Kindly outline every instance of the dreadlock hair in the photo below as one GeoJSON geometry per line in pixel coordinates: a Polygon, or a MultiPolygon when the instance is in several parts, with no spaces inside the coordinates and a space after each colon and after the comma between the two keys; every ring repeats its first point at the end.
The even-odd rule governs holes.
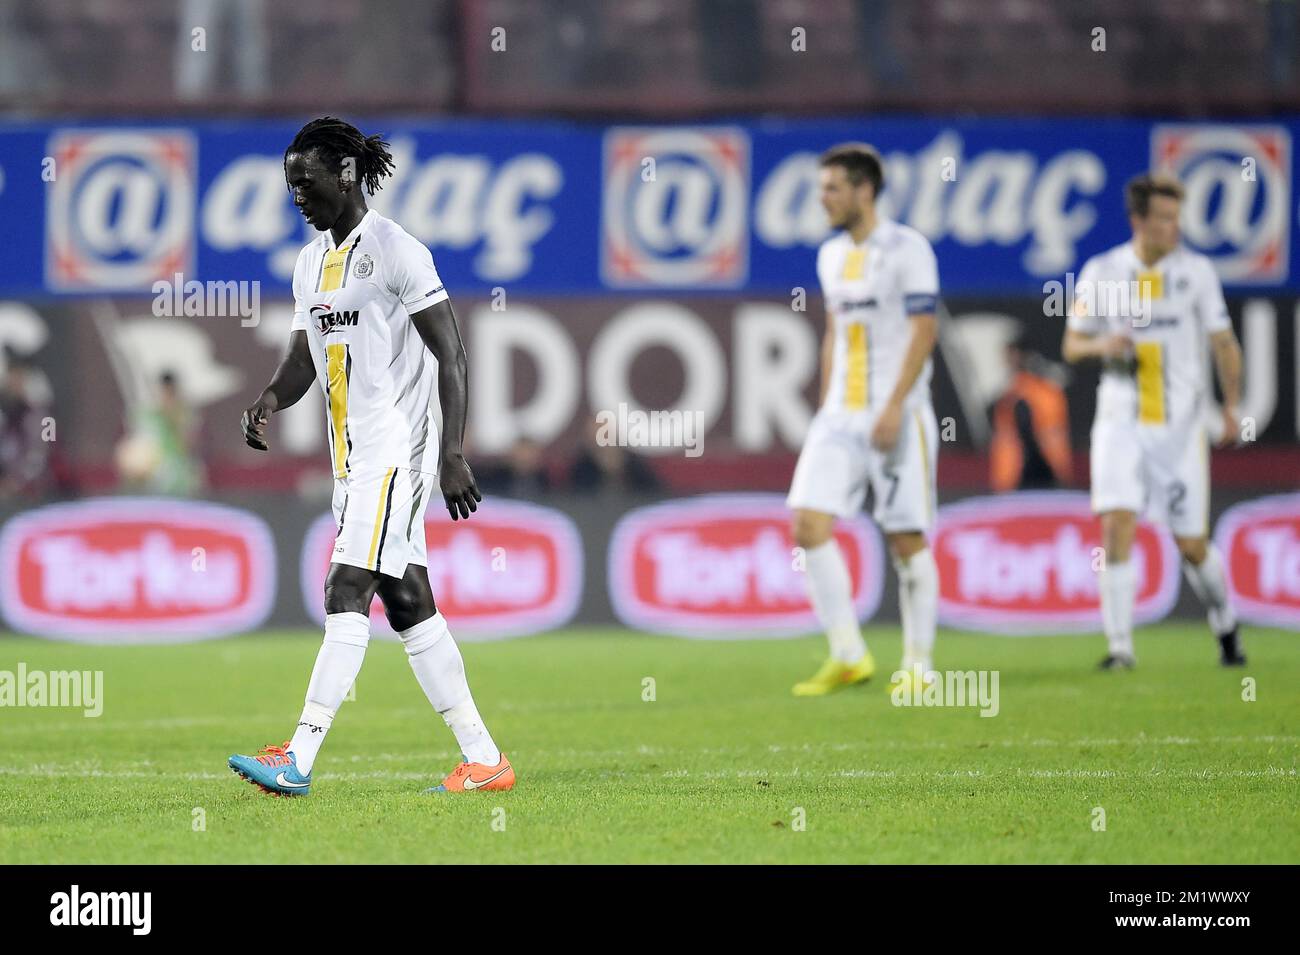
{"type": "Polygon", "coordinates": [[[354,176],[363,183],[368,193],[373,195],[382,186],[381,181],[393,172],[393,159],[387,143],[380,135],[363,136],[355,126],[333,117],[325,116],[307,123],[297,134],[285,152],[285,160],[293,152],[305,154],[314,150],[329,170],[342,174],[344,159],[352,159],[355,163],[354,176]]]}

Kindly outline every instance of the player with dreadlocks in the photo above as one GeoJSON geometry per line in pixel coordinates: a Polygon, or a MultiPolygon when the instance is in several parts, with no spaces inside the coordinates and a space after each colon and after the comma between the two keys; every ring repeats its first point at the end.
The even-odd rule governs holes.
{"type": "Polygon", "coordinates": [[[424,512],[435,479],[452,519],[467,519],[482,498],[461,449],[467,409],[467,361],[453,309],[428,249],[394,222],[367,208],[365,193],[374,194],[394,167],[387,143],[335,118],[323,117],[305,125],[286,150],[283,169],[295,206],[321,235],[301,250],[293,277],[295,311],[289,347],[267,388],[242,417],[245,441],[256,450],[267,451],[266,426],[271,415],[296,403],[316,381],[324,392],[334,485],[333,512],[338,531],[324,590],[326,622],[323,642],[308,686],[304,709],[291,740],[254,756],[232,755],[228,765],[241,776],[273,794],[307,795],[316,756],[338,710],[361,668],[370,634],[369,609],[377,592],[428,700],[452,730],[463,753],[462,762],[433,791],[504,790],[512,787],[515,773],[482,722],[469,689],[460,652],[434,602],[427,571],[424,512]],[[432,403],[435,385],[444,423],[439,436],[432,403]]]}

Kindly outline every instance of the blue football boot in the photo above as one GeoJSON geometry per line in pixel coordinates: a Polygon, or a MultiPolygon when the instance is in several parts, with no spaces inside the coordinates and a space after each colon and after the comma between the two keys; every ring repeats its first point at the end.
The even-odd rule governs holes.
{"type": "Polygon", "coordinates": [[[280,746],[268,745],[256,756],[234,755],[229,758],[228,764],[235,773],[269,794],[279,796],[299,796],[308,795],[311,780],[310,773],[304,775],[298,771],[295,755],[287,750],[291,742],[287,741],[280,746]]]}

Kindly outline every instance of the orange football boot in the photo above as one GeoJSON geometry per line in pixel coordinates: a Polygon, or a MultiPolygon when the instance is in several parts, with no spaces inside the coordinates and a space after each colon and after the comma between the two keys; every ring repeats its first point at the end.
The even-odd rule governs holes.
{"type": "Polygon", "coordinates": [[[440,786],[432,788],[427,792],[463,792],[479,790],[486,791],[503,791],[511,789],[515,782],[515,772],[503,752],[499,761],[494,767],[479,763],[462,762],[445,778],[440,786]]]}

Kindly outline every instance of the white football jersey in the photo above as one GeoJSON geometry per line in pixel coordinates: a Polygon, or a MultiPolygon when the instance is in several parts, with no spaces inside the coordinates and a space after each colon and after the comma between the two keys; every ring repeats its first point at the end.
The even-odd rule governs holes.
{"type": "Polygon", "coordinates": [[[449,298],[426,247],[391,220],[371,210],[337,248],[328,229],[303,249],[297,260],[293,282],[295,305],[293,329],[306,331],[318,381],[326,398],[327,426],[334,477],[344,478],[356,467],[397,467],[434,473],[438,467],[439,443],[433,405],[437,379],[437,364],[408,316],[449,298]]]}
{"type": "Polygon", "coordinates": [[[1209,335],[1232,327],[1218,277],[1209,258],[1180,246],[1149,267],[1143,264],[1130,241],[1089,259],[1080,274],[1067,327],[1091,335],[1125,334],[1134,341],[1135,361],[1104,366],[1098,388],[1097,411],[1098,419],[1130,421],[1147,427],[1186,426],[1199,420],[1203,400],[1210,391],[1206,344],[1209,335]]]}
{"type": "MultiPolygon", "coordinates": [[[[829,317],[833,320],[835,338],[831,375],[823,405],[828,410],[859,411],[875,410],[886,401],[896,385],[912,334],[910,315],[936,312],[938,292],[937,262],[929,242],[917,230],[882,217],[862,244],[856,244],[847,232],[840,232],[825,241],[818,250],[817,271],[829,317]]],[[[904,402],[907,408],[928,400],[932,366],[929,358],[904,402]]]]}

